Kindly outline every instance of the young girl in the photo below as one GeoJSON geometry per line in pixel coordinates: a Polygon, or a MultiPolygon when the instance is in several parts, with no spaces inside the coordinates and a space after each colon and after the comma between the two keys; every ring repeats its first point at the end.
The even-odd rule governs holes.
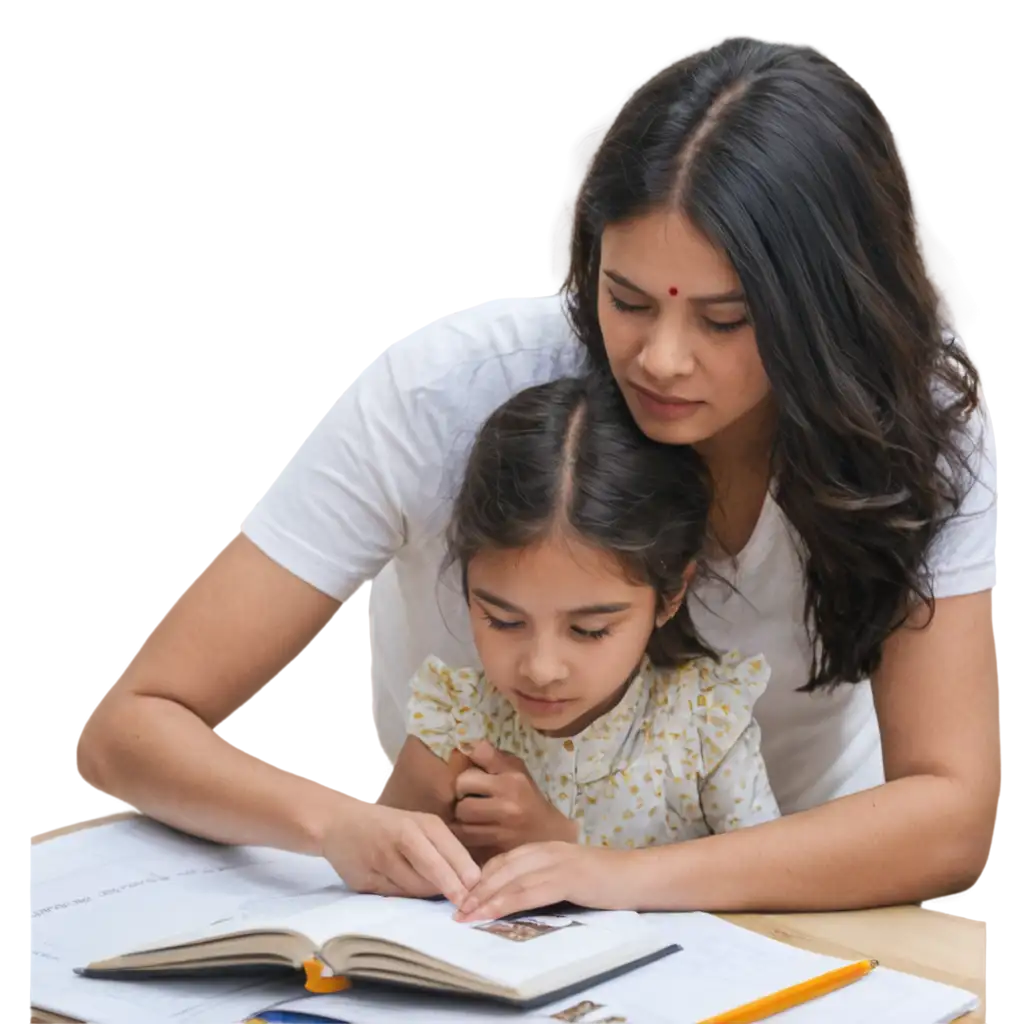
{"type": "Polygon", "coordinates": [[[459,838],[480,860],[526,843],[553,840],[626,849],[668,844],[779,817],[759,748],[760,733],[751,709],[768,682],[769,669],[762,656],[713,658],[697,636],[682,600],[706,534],[710,492],[700,459],[690,447],[653,444],[635,425],[612,378],[561,379],[520,392],[489,417],[476,437],[449,530],[449,564],[459,568],[482,672],[428,657],[412,680],[407,716],[408,736],[381,802],[412,810],[446,811],[459,838]],[[448,780],[448,809],[437,806],[448,780]]]}

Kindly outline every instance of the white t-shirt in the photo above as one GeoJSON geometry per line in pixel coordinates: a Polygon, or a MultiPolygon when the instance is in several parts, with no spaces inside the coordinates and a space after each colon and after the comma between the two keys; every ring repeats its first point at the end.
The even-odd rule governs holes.
{"type": "MultiPolygon", "coordinates": [[[[441,574],[443,535],[472,440],[486,417],[512,395],[529,386],[579,372],[584,352],[570,330],[559,296],[491,302],[437,321],[392,346],[343,394],[242,525],[243,532],[272,559],[324,593],[343,601],[369,579],[374,718],[383,748],[393,761],[403,743],[410,681],[425,658],[432,655],[451,665],[480,668],[456,571],[441,574]]],[[[769,495],[748,544],[735,560],[715,568],[738,592],[719,582],[706,582],[690,596],[691,614],[702,635],[715,649],[764,654],[772,670],[771,682],[755,708],[770,782],[784,814],[883,782],[879,732],[869,683],[843,684],[832,692],[797,693],[809,677],[810,651],[804,621],[804,585],[797,536],[769,495]]],[[[982,591],[995,584],[995,449],[984,417],[978,414],[974,435],[980,442],[972,459],[977,476],[960,513],[936,540],[930,560],[936,598],[982,591]]]]}

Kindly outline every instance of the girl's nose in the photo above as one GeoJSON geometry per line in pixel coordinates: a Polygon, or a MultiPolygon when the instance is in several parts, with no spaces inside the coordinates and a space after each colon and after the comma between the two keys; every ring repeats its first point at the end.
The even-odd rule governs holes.
{"type": "Polygon", "coordinates": [[[568,671],[565,661],[560,655],[558,644],[550,639],[539,638],[530,647],[526,654],[522,668],[524,676],[534,685],[540,687],[547,687],[562,681],[567,677],[568,671]]]}

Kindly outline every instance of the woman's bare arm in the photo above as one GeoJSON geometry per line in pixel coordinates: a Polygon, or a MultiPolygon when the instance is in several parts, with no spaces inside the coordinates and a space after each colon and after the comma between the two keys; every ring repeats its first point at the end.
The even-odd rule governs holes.
{"type": "Polygon", "coordinates": [[[267,845],[311,854],[320,850],[326,821],[347,808],[348,797],[273,767],[231,746],[212,730],[247,701],[299,653],[330,619],[340,605],[273,562],[242,535],[232,541],[168,613],[91,717],[82,734],[78,750],[79,771],[87,781],[157,819],[188,832],[222,842],[267,845]]]}
{"type": "Polygon", "coordinates": [[[889,640],[873,687],[881,731],[887,783],[772,822],[671,847],[639,851],[622,879],[633,891],[630,906],[731,911],[807,911],[857,908],[925,900],[967,889],[977,880],[986,862],[994,828],[1000,781],[997,675],[990,592],[937,600],[933,622],[923,629],[906,626],[889,640]]]}

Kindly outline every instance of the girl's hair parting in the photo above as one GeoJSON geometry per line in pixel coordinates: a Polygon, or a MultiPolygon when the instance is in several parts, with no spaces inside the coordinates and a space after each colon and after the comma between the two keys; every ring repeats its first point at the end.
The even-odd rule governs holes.
{"type": "MultiPolygon", "coordinates": [[[[525,549],[561,532],[616,556],[627,579],[654,588],[660,609],[668,607],[684,587],[686,569],[698,559],[705,540],[711,490],[702,460],[690,447],[653,443],[636,425],[616,384],[607,372],[597,371],[580,378],[565,378],[526,389],[509,399],[488,418],[475,438],[448,531],[448,564],[461,566],[464,591],[468,564],[475,554],[488,549],[525,549]]],[[[684,600],[675,616],[652,634],[647,653],[655,665],[678,665],[695,656],[713,654],[698,636],[684,600]]]]}

